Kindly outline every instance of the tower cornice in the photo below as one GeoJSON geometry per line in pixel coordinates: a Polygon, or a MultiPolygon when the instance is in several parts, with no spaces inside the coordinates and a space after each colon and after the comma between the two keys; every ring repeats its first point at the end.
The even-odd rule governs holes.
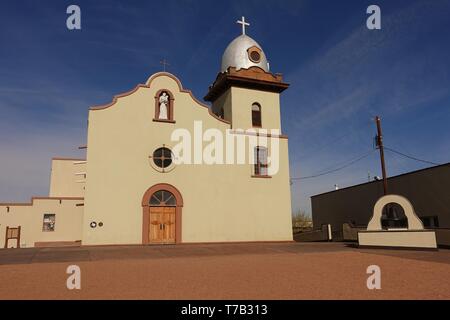
{"type": "Polygon", "coordinates": [[[265,71],[261,68],[254,66],[247,69],[242,68],[238,70],[234,67],[229,67],[226,72],[222,72],[218,74],[215,81],[209,88],[208,92],[204,98],[207,101],[214,101],[219,97],[227,90],[231,87],[236,87],[252,89],[278,93],[280,93],[289,87],[289,84],[284,82],[281,74],[274,74],[265,71]]]}

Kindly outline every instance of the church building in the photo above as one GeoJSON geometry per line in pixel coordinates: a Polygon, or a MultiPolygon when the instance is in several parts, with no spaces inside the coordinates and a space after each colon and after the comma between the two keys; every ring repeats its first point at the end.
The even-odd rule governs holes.
{"type": "Polygon", "coordinates": [[[221,68],[204,98],[210,105],[200,102],[173,74],[162,72],[151,75],[145,83],[137,85],[133,90],[114,96],[110,104],[89,108],[86,157],[82,159],[52,158],[49,195],[45,197],[33,197],[29,203],[0,203],[0,248],[47,246],[142,244],[163,244],[272,241],[292,241],[291,206],[288,149],[288,138],[281,131],[280,94],[289,86],[278,73],[271,73],[265,52],[257,42],[245,34],[247,23],[242,18],[242,34],[230,43],[223,54],[221,68]],[[223,140],[214,144],[213,161],[203,158],[214,140],[219,139],[221,134],[223,140]],[[246,162],[230,161],[240,156],[240,150],[246,150],[246,162]],[[274,160],[277,159],[276,169],[271,170],[274,160]],[[226,161],[218,159],[221,153],[226,161]],[[179,153],[180,145],[186,147],[179,153]]]}

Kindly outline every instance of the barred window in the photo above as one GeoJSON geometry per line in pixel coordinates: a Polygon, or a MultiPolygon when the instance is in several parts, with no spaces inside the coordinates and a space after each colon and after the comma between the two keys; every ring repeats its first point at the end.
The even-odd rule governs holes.
{"type": "Polygon", "coordinates": [[[268,174],[268,169],[267,158],[268,156],[267,152],[267,148],[259,146],[254,148],[254,152],[255,150],[255,157],[254,174],[257,176],[267,176],[268,174]]]}
{"type": "Polygon", "coordinates": [[[43,223],[43,229],[41,229],[45,232],[51,232],[55,231],[55,214],[44,214],[43,223]]]}

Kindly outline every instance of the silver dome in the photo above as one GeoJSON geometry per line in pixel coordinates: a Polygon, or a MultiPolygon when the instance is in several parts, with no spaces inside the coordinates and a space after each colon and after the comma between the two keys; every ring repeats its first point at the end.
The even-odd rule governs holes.
{"type": "Polygon", "coordinates": [[[222,57],[221,72],[227,71],[228,67],[234,67],[238,70],[242,68],[248,68],[254,66],[258,66],[268,73],[269,68],[265,54],[262,49],[260,45],[254,40],[246,35],[241,35],[236,38],[229,44],[224,53],[222,57]],[[261,50],[261,58],[259,63],[252,62],[248,56],[247,50],[254,46],[255,46],[261,50]]]}

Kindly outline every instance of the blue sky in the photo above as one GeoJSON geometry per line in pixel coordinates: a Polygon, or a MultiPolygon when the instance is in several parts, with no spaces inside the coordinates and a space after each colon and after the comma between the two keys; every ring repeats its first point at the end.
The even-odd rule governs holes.
{"type": "MultiPolygon", "coordinates": [[[[450,162],[450,0],[414,1],[409,0],[379,1],[350,0],[342,1],[308,0],[286,1],[111,1],[45,1],[2,0],[0,15],[0,201],[27,201],[31,195],[44,195],[48,193],[51,156],[83,157],[84,153],[76,148],[85,143],[88,107],[110,102],[113,95],[127,91],[146,80],[150,75],[161,70],[160,60],[166,58],[171,64],[168,69],[201,99],[219,71],[221,56],[228,43],[240,34],[240,26],[234,22],[243,15],[251,24],[247,33],[260,43],[269,59],[272,71],[282,73],[291,86],[282,96],[282,129],[289,137],[291,177],[306,176],[337,167],[373,149],[374,124],[372,119],[376,114],[382,117],[386,145],[405,153],[439,163],[450,162]],[[82,13],[82,31],[69,31],[66,27],[66,7],[71,4],[80,5],[82,13]],[[382,13],[382,30],[371,31],[366,28],[366,8],[371,4],[380,5],[382,13]]],[[[368,171],[372,175],[381,175],[377,153],[373,152],[369,157],[341,171],[314,179],[300,180],[292,186],[293,208],[310,212],[310,195],[332,190],[335,184],[343,187],[367,181],[368,171]]],[[[388,175],[395,175],[428,166],[387,152],[388,175]]]]}

